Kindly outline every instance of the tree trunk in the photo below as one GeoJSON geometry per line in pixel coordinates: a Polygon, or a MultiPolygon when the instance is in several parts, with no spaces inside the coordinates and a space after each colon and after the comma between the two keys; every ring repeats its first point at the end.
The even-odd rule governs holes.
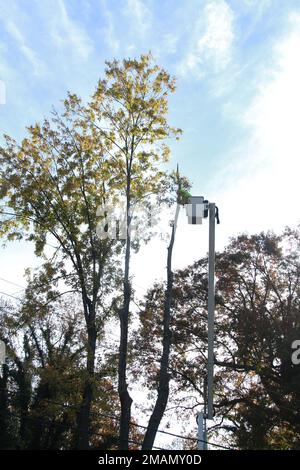
{"type": "Polygon", "coordinates": [[[91,406],[93,398],[93,387],[95,364],[96,337],[95,312],[95,308],[88,298],[88,319],[87,323],[88,343],[87,359],[86,372],[86,376],[83,391],[82,401],[78,417],[77,426],[78,426],[77,437],[77,450],[87,450],[89,447],[89,438],[90,418],[91,406]]]}
{"type": "Polygon", "coordinates": [[[25,364],[16,356],[15,361],[17,368],[17,372],[15,376],[18,385],[19,391],[20,420],[19,434],[21,443],[21,447],[28,445],[28,436],[30,423],[27,418],[32,393],[31,382],[30,377],[28,377],[26,372],[27,368],[25,364]]]}
{"type": "Polygon", "coordinates": [[[0,431],[1,429],[0,436],[0,447],[2,450],[9,449],[14,449],[15,442],[11,435],[9,430],[11,429],[10,422],[10,418],[8,398],[8,390],[7,386],[8,380],[8,366],[5,364],[1,365],[0,363],[0,368],[2,368],[2,377],[0,374],[0,431]]]}
{"type": "Polygon", "coordinates": [[[119,436],[119,446],[121,450],[128,450],[132,400],[128,392],[127,377],[127,364],[128,342],[128,335],[129,313],[131,294],[131,286],[129,276],[130,259],[131,249],[130,225],[131,221],[130,208],[130,176],[127,182],[127,196],[126,219],[127,223],[126,230],[126,248],[125,257],[124,276],[123,299],[123,307],[120,311],[120,339],[119,354],[118,377],[118,391],[120,400],[121,410],[119,436]]]}
{"type": "Polygon", "coordinates": [[[129,278],[130,247],[130,236],[126,245],[125,265],[124,284],[124,290],[123,294],[124,298],[124,305],[120,312],[120,340],[119,355],[118,378],[118,390],[121,407],[120,428],[119,432],[120,448],[122,450],[128,450],[128,446],[131,412],[131,408],[132,400],[129,394],[127,382],[126,378],[127,366],[128,340],[129,309],[131,296],[131,288],[129,278]]]}
{"type": "Polygon", "coordinates": [[[169,394],[169,385],[170,377],[168,373],[170,352],[172,335],[170,328],[172,301],[173,278],[172,265],[172,255],[175,238],[176,229],[179,212],[179,205],[177,204],[175,216],[170,243],[168,247],[167,268],[167,287],[165,293],[163,325],[163,348],[159,378],[158,392],[156,402],[151,416],[148,425],[145,435],[142,447],[143,450],[152,449],[159,425],[164,414],[168,400],[169,394]]]}

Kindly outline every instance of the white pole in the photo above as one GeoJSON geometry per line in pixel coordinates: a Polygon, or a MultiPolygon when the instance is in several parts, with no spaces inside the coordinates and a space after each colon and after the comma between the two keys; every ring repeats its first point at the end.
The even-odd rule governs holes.
{"type": "Polygon", "coordinates": [[[202,412],[198,412],[197,416],[198,434],[198,439],[197,446],[198,450],[204,450],[205,446],[204,445],[204,415],[203,410],[202,412]]]}
{"type": "Polygon", "coordinates": [[[215,270],[215,203],[209,203],[209,252],[208,275],[208,350],[207,373],[207,419],[213,419],[214,412],[213,407],[213,386],[214,364],[214,321],[215,299],[215,288],[214,284],[215,270]]]}
{"type": "Polygon", "coordinates": [[[206,413],[204,415],[203,427],[203,431],[204,441],[203,446],[204,450],[208,450],[207,441],[207,428],[206,413]]]}

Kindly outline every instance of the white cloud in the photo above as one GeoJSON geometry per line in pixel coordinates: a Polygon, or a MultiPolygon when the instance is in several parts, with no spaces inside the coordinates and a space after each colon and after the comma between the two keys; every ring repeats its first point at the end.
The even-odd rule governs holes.
{"type": "MultiPolygon", "coordinates": [[[[39,19],[38,12],[40,11],[45,21],[44,26],[48,41],[60,51],[69,55],[70,53],[81,61],[88,59],[93,51],[93,44],[87,32],[78,25],[69,15],[64,0],[51,0],[51,2],[39,2],[36,0],[36,14],[39,19]]],[[[40,58],[37,53],[30,45],[29,41],[32,35],[35,31],[34,25],[30,25],[30,21],[33,21],[22,7],[16,2],[12,2],[9,6],[5,4],[1,6],[3,10],[2,20],[7,31],[17,44],[21,52],[27,61],[32,65],[34,74],[40,75],[45,73],[46,64],[40,58]]],[[[39,46],[38,42],[35,47],[39,46]]]]}
{"type": "Polygon", "coordinates": [[[300,186],[299,182],[300,168],[300,58],[299,54],[300,46],[300,15],[293,14],[290,18],[290,31],[287,36],[278,41],[270,55],[273,59],[272,66],[265,69],[264,74],[258,85],[257,93],[251,104],[244,114],[243,123],[250,133],[250,137],[235,151],[230,163],[218,175],[215,181],[213,191],[222,209],[224,223],[221,229],[224,237],[231,233],[248,230],[250,232],[272,229],[279,232],[285,225],[295,226],[300,220],[298,205],[300,198],[300,186]]]}
{"type": "Polygon", "coordinates": [[[31,64],[33,68],[33,72],[35,75],[39,75],[43,73],[45,68],[44,64],[38,57],[35,51],[31,48],[28,45],[25,37],[21,31],[17,26],[16,23],[9,19],[6,19],[4,22],[6,30],[10,35],[16,42],[21,52],[27,61],[31,64]]]}
{"type": "Polygon", "coordinates": [[[74,55],[78,56],[79,60],[84,60],[88,59],[93,51],[93,43],[85,30],[81,29],[77,23],[69,17],[64,0],[57,0],[57,11],[55,15],[51,15],[51,35],[57,47],[60,48],[70,47],[73,51],[74,55]]]}
{"type": "Polygon", "coordinates": [[[192,71],[196,71],[199,76],[203,76],[208,68],[212,68],[213,71],[218,72],[224,69],[231,60],[232,48],[234,37],[234,14],[232,10],[225,0],[216,0],[207,2],[204,8],[199,14],[199,16],[193,29],[195,30],[190,47],[184,59],[179,66],[179,73],[186,74],[192,71]]]}
{"type": "Polygon", "coordinates": [[[133,28],[138,35],[143,36],[149,29],[151,25],[152,19],[151,11],[147,6],[143,0],[127,0],[126,13],[129,19],[129,25],[132,25],[133,28]]]}
{"type": "Polygon", "coordinates": [[[114,22],[114,18],[112,13],[107,7],[106,1],[102,0],[101,5],[101,10],[106,22],[106,24],[103,30],[104,36],[105,41],[106,43],[112,51],[114,53],[118,52],[118,51],[120,47],[120,43],[117,37],[114,22]]]}
{"type": "Polygon", "coordinates": [[[5,82],[1,80],[0,81],[0,105],[2,105],[6,103],[6,91],[5,82]]]}
{"type": "MultiPolygon", "coordinates": [[[[238,5],[243,15],[247,15],[247,23],[244,24],[244,26],[240,32],[241,38],[242,41],[246,41],[253,33],[255,34],[256,29],[257,25],[262,19],[265,14],[272,6],[273,0],[238,0],[238,5]]],[[[274,9],[272,10],[274,15],[274,9]]]]}
{"type": "Polygon", "coordinates": [[[255,10],[258,14],[266,8],[267,8],[270,6],[271,6],[273,0],[238,0],[238,4],[243,7],[246,7],[247,10],[255,10]]]}
{"type": "MultiPolygon", "coordinates": [[[[270,53],[271,66],[267,68],[259,79],[255,96],[243,115],[238,115],[249,134],[239,146],[227,152],[227,161],[217,174],[209,186],[209,192],[203,195],[216,202],[220,210],[221,224],[216,227],[216,248],[221,251],[230,237],[242,232],[255,233],[272,230],[278,233],[287,225],[296,226],[300,221],[300,213],[298,205],[300,200],[300,92],[300,14],[290,16],[290,32],[285,38],[279,39],[270,53]]],[[[208,247],[208,221],[204,220],[202,226],[189,226],[182,210],[179,220],[174,253],[174,269],[181,268],[206,254],[208,247]]],[[[146,286],[151,284],[155,278],[165,278],[166,254],[166,246],[157,239],[144,248],[134,261],[134,271],[136,275],[138,295],[144,292],[146,286]]]]}
{"type": "Polygon", "coordinates": [[[168,33],[163,36],[163,44],[164,52],[171,54],[172,54],[176,53],[179,39],[179,36],[176,35],[172,33],[168,33]]]}
{"type": "Polygon", "coordinates": [[[137,48],[136,44],[132,43],[130,44],[126,47],[126,54],[131,55],[131,54],[135,54],[137,49],[137,48]]]}
{"type": "Polygon", "coordinates": [[[9,54],[8,49],[6,45],[2,43],[2,45],[0,42],[0,79],[6,80],[7,79],[13,74],[13,70],[11,66],[10,67],[8,59],[9,54]]]}

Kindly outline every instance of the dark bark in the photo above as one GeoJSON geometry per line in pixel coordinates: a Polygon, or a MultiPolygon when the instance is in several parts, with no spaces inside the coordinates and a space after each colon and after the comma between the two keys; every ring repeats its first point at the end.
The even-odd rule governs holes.
{"type": "Polygon", "coordinates": [[[131,144],[131,155],[129,159],[126,163],[127,167],[126,205],[126,245],[124,269],[123,300],[123,307],[120,311],[119,315],[120,319],[120,340],[119,353],[118,376],[118,390],[121,408],[119,436],[119,446],[121,450],[128,450],[129,444],[129,438],[132,400],[128,391],[127,378],[127,365],[128,343],[129,312],[131,297],[131,285],[129,277],[130,266],[131,244],[130,228],[131,220],[131,172],[134,150],[134,137],[131,144]]]}
{"type": "Polygon", "coordinates": [[[93,398],[93,386],[95,367],[95,360],[96,340],[97,334],[95,320],[95,306],[86,296],[84,304],[86,317],[88,340],[86,372],[86,376],[83,389],[82,401],[78,416],[77,425],[78,429],[77,434],[77,450],[86,450],[89,448],[90,420],[91,407],[93,398]]]}
{"type": "Polygon", "coordinates": [[[179,211],[179,207],[177,204],[175,218],[172,230],[171,239],[168,247],[167,266],[167,285],[165,293],[163,320],[163,350],[161,359],[161,363],[159,375],[158,392],[156,402],[151,416],[147,428],[142,446],[142,450],[152,449],[158,429],[166,408],[169,396],[169,388],[170,376],[168,372],[169,366],[170,353],[172,338],[172,334],[170,328],[172,301],[173,280],[172,263],[172,255],[175,238],[176,228],[179,211]]]}
{"type": "Polygon", "coordinates": [[[31,381],[26,372],[26,364],[24,368],[24,364],[16,355],[15,362],[17,367],[17,371],[15,377],[19,390],[18,398],[20,410],[20,423],[19,434],[20,438],[21,446],[25,445],[28,439],[29,433],[29,424],[27,419],[30,403],[32,392],[31,381]]]}
{"type": "Polygon", "coordinates": [[[8,383],[8,368],[6,364],[2,365],[0,363],[0,368],[2,368],[2,376],[0,376],[0,431],[1,429],[0,436],[0,447],[2,450],[9,449],[13,448],[14,444],[14,440],[10,432],[10,419],[8,399],[8,391],[7,387],[8,383]]]}
{"type": "MultiPolygon", "coordinates": [[[[46,420],[41,417],[33,418],[26,413],[22,418],[25,422],[31,431],[31,438],[27,448],[34,450],[41,450],[45,448],[44,442],[47,437],[48,432],[48,428],[46,424],[46,420]]],[[[39,385],[36,395],[35,400],[32,407],[32,411],[35,412],[35,409],[40,415],[40,403],[53,399],[50,389],[49,383],[47,382],[39,385]]]]}
{"type": "MultiPolygon", "coordinates": [[[[119,436],[120,443],[119,445],[121,450],[127,450],[128,446],[130,425],[132,400],[129,394],[126,376],[127,378],[127,365],[128,343],[128,333],[129,311],[131,296],[131,287],[129,277],[130,255],[130,245],[131,241],[129,233],[127,231],[124,277],[123,302],[124,302],[123,307],[120,312],[120,339],[119,354],[118,377],[118,390],[121,407],[120,425],[119,436]]],[[[127,227],[130,227],[130,216],[127,215],[127,227]]],[[[127,208],[130,207],[130,203],[127,203],[127,208]]],[[[126,214],[129,214],[129,209],[128,209],[126,214]]]]}

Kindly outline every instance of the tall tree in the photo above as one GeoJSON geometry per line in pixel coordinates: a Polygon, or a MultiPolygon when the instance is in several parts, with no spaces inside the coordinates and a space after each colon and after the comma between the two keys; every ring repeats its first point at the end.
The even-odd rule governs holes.
{"type": "Polygon", "coordinates": [[[28,128],[28,135],[20,144],[6,135],[6,145],[0,149],[0,196],[4,205],[1,209],[1,223],[0,234],[9,240],[24,238],[35,243],[35,253],[46,259],[44,268],[47,274],[56,273],[52,278],[54,285],[60,283],[59,290],[80,292],[87,334],[86,351],[86,372],[82,395],[82,404],[78,419],[78,448],[87,448],[89,441],[89,426],[90,412],[93,395],[93,385],[97,328],[97,315],[103,314],[103,299],[105,291],[109,292],[108,276],[113,276],[114,265],[111,261],[113,240],[99,240],[96,235],[96,212],[105,195],[104,185],[111,177],[108,170],[110,164],[102,144],[102,137],[87,120],[81,119],[82,103],[75,95],[71,95],[64,101],[64,107],[60,113],[54,111],[51,120],[46,120],[28,128]],[[50,253],[48,243],[54,245],[50,253]]]}
{"type": "MultiPolygon", "coordinates": [[[[120,329],[119,365],[119,378],[118,387],[121,406],[120,431],[120,449],[128,449],[128,443],[132,400],[128,391],[127,374],[128,337],[130,306],[132,291],[130,279],[130,261],[132,244],[131,227],[135,205],[143,201],[146,208],[147,198],[151,194],[159,197],[161,192],[164,178],[164,173],[158,168],[158,164],[168,159],[169,151],[165,139],[179,135],[180,130],[170,127],[167,122],[168,104],[168,95],[175,91],[175,80],[163,69],[154,63],[151,54],[141,56],[139,60],[128,60],[107,62],[104,80],[100,80],[90,105],[89,117],[102,137],[106,151],[110,153],[112,164],[119,169],[118,178],[114,183],[119,185],[120,192],[125,200],[126,233],[123,278],[123,305],[119,307],[120,329]]],[[[143,225],[146,221],[140,221],[143,225]]]]}
{"type": "Polygon", "coordinates": [[[69,94],[60,113],[54,110],[52,118],[28,128],[28,135],[20,144],[6,135],[6,145],[0,149],[0,197],[5,207],[1,209],[2,220],[0,234],[10,240],[24,238],[35,242],[37,256],[46,256],[45,269],[57,271],[56,282],[62,282],[65,287],[81,294],[87,337],[86,377],[82,394],[82,404],[78,419],[78,449],[86,449],[89,445],[89,424],[93,393],[96,341],[98,332],[97,317],[105,313],[105,298],[115,289],[114,305],[120,315],[119,379],[118,387],[121,406],[120,433],[120,447],[127,450],[132,401],[128,391],[127,376],[128,327],[132,289],[130,279],[130,259],[133,242],[130,230],[126,232],[125,245],[108,237],[97,237],[97,215],[99,207],[105,207],[107,201],[117,202],[125,198],[126,226],[130,227],[133,217],[133,209],[138,202],[144,201],[146,208],[149,195],[156,195],[156,201],[160,198],[165,176],[158,165],[168,159],[169,149],[165,142],[167,138],[179,135],[180,131],[169,126],[167,121],[168,105],[168,95],[175,90],[175,82],[166,71],[154,63],[150,53],[139,59],[107,62],[105,77],[98,85],[89,103],[85,104],[74,94],[69,94]],[[118,291],[115,260],[124,246],[123,293],[122,305],[118,305],[118,291]],[[46,248],[48,242],[56,244],[50,256],[46,248]]]}

